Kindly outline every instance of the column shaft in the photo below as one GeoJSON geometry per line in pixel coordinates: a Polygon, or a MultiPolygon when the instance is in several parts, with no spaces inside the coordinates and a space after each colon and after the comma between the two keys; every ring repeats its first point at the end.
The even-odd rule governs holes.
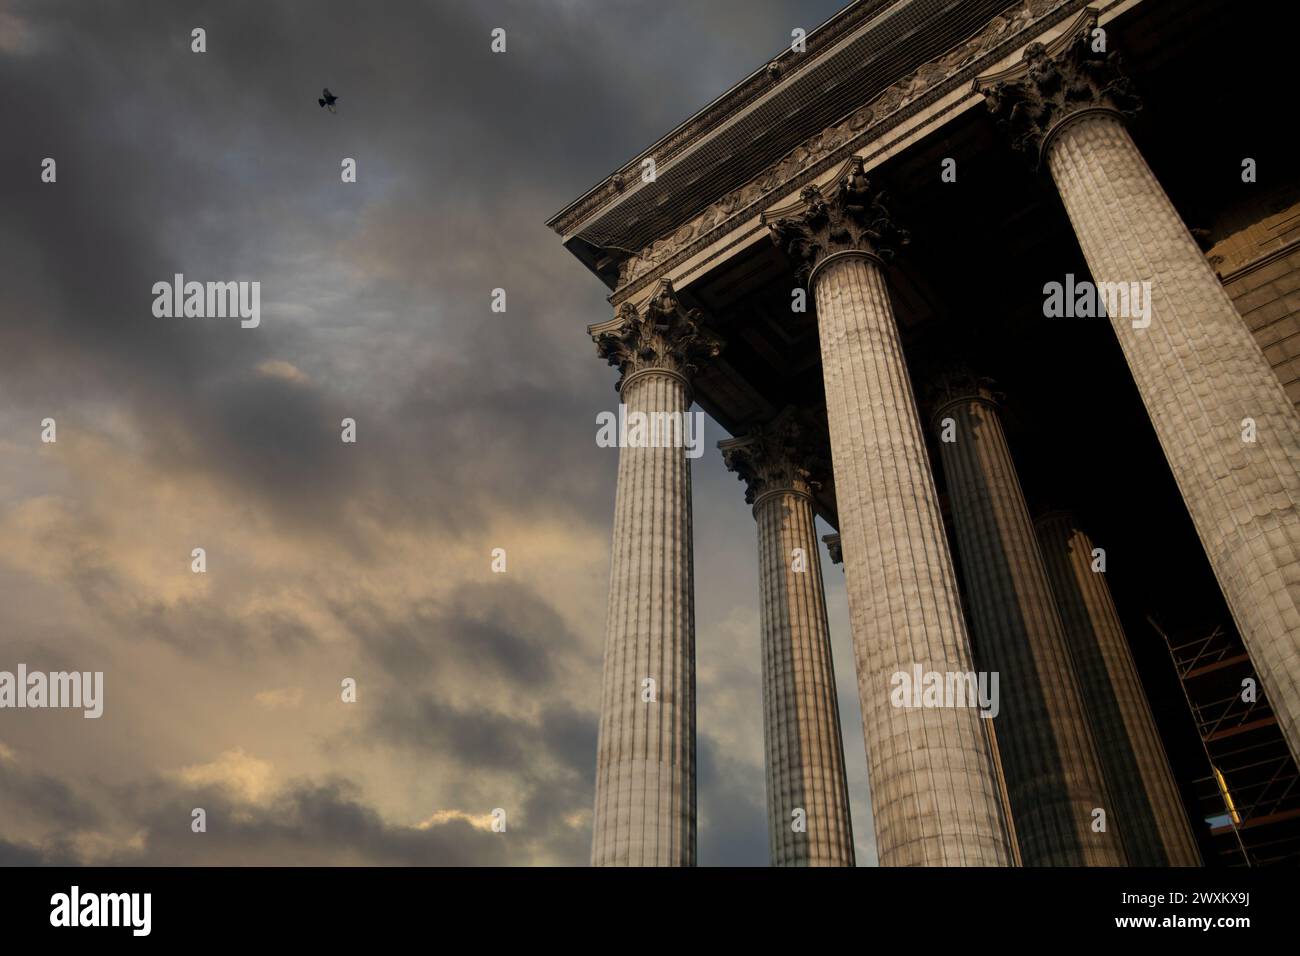
{"type": "Polygon", "coordinates": [[[1037,519],[1036,526],[1045,562],[1082,689],[1088,701],[1090,719],[1129,861],[1133,866],[1200,866],[1200,857],[1121,624],[1103,574],[1092,570],[1093,541],[1063,512],[1052,512],[1037,519]]]}
{"type": "MultiPolygon", "coordinates": [[[[594,865],[672,866],[696,863],[695,716],[694,630],[690,464],[682,447],[625,447],[620,449],[596,776],[596,797],[592,859],[594,865]],[[654,701],[646,701],[647,678],[654,681],[654,701]]],[[[628,411],[686,413],[691,405],[686,380],[679,374],[653,368],[627,377],[621,394],[628,411]]]]}
{"type": "Polygon", "coordinates": [[[771,857],[773,866],[853,866],[854,852],[837,699],[819,555],[811,499],[806,492],[783,488],[762,495],[755,504],[761,584],[762,667],[768,810],[771,857]],[[792,815],[797,808],[805,812],[806,832],[794,832],[792,815]],[[796,548],[802,553],[803,570],[795,570],[796,548]]]}
{"type": "Polygon", "coordinates": [[[935,409],[935,420],[953,419],[952,441],[939,441],[966,590],[970,602],[976,654],[982,668],[1000,674],[1000,709],[995,721],[1012,814],[1025,866],[1123,865],[1125,860],[1116,828],[1123,829],[1108,800],[1100,762],[1039,547],[997,411],[986,397],[977,394],[945,401],[935,409]],[[1105,812],[1105,831],[1094,832],[1095,810],[1105,812]]]}
{"type": "Polygon", "coordinates": [[[980,715],[972,708],[902,708],[891,705],[892,675],[911,672],[918,662],[926,671],[971,673],[974,669],[935,489],[911,387],[881,268],[874,257],[842,252],[823,261],[813,275],[843,551],[879,855],[881,865],[1007,865],[1012,858],[999,795],[999,784],[980,715]]]}
{"type": "Polygon", "coordinates": [[[1111,320],[1153,426],[1237,626],[1293,754],[1300,759],[1300,418],[1189,232],[1115,113],[1095,111],[1071,117],[1050,140],[1047,161],[1095,282],[1151,282],[1149,327],[1136,329],[1128,316],[1114,315],[1111,320]],[[1243,441],[1248,418],[1254,424],[1257,440],[1243,441]]]}

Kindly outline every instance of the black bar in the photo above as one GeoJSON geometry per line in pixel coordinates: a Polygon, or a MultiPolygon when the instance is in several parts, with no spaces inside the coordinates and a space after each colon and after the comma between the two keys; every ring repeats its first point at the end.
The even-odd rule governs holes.
{"type": "Polygon", "coordinates": [[[36,868],[0,870],[0,911],[6,942],[28,937],[92,944],[99,942],[272,942],[409,941],[461,949],[512,942],[532,948],[572,943],[598,947],[693,945],[722,930],[731,946],[745,938],[763,946],[785,935],[808,946],[836,940],[865,947],[913,937],[916,944],[961,939],[980,949],[1019,941],[1068,944],[1084,939],[1184,941],[1193,935],[1230,943],[1246,932],[1276,933],[1294,927],[1294,873],[1280,870],[920,870],[863,868],[852,870],[697,869],[693,870],[294,868],[36,868]],[[149,893],[149,934],[135,937],[132,927],[51,926],[55,894],[68,895],[75,884],[84,907],[87,894],[149,893]],[[1244,925],[1165,923],[1178,920],[1245,921],[1244,925]],[[1153,925],[1119,925],[1125,919],[1153,920],[1153,925]]]}

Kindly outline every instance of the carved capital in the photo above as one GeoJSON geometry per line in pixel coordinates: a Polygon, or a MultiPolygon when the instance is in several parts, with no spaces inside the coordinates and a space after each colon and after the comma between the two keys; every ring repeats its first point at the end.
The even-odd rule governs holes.
{"type": "Polygon", "coordinates": [[[1017,149],[1028,152],[1041,161],[1054,135],[1070,117],[1085,111],[1105,111],[1131,118],[1142,107],[1122,69],[1118,52],[1104,50],[1104,36],[1099,45],[1092,32],[1096,24],[1095,14],[1087,10],[1073,26],[1050,44],[1033,43],[1026,47],[1021,62],[1007,71],[977,80],[974,88],[984,94],[986,105],[1017,149]]]}
{"type": "Polygon", "coordinates": [[[746,502],[752,504],[765,493],[782,490],[809,493],[821,487],[821,479],[828,471],[828,457],[805,426],[801,425],[794,410],[788,408],[769,423],[751,430],[743,436],[718,442],[726,465],[746,483],[746,502]]]}
{"type": "Polygon", "coordinates": [[[588,331],[597,347],[598,354],[622,372],[618,388],[634,373],[647,369],[663,369],[690,379],[701,364],[718,355],[722,348],[722,340],[706,328],[701,310],[683,308],[671,283],[664,279],[641,311],[628,301],[621,305],[614,319],[589,327],[588,331]]]}
{"type": "Polygon", "coordinates": [[[938,422],[946,410],[956,403],[967,402],[982,402],[997,407],[1005,397],[996,390],[992,379],[977,375],[964,365],[955,363],[939,367],[929,375],[925,391],[925,401],[931,411],[931,420],[938,422]]]}
{"type": "Polygon", "coordinates": [[[888,263],[898,249],[909,242],[909,234],[895,224],[884,205],[886,192],[874,188],[865,173],[862,158],[855,157],[844,177],[839,180],[828,199],[817,186],[807,186],[800,193],[804,211],[794,215],[777,219],[769,224],[772,238],[798,265],[798,275],[809,282],[820,264],[833,254],[845,252],[859,252],[888,263]]]}

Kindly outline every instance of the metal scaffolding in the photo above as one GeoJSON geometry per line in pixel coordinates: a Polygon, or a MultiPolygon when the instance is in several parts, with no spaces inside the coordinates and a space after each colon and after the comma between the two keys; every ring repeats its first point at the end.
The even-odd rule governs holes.
{"type": "Polygon", "coordinates": [[[1197,818],[1208,827],[1215,858],[1205,860],[1209,865],[1260,866],[1300,863],[1300,774],[1243,644],[1235,631],[1218,626],[1207,635],[1188,640],[1169,635],[1152,617],[1147,619],[1165,641],[1203,745],[1209,772],[1193,781],[1197,818]]]}

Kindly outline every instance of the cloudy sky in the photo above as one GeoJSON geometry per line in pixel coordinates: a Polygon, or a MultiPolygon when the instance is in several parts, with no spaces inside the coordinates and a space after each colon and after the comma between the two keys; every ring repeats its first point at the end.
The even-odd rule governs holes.
{"type": "MultiPolygon", "coordinates": [[[[598,690],[617,451],[595,447],[595,414],[616,404],[615,372],[598,359],[584,327],[611,315],[604,289],[543,225],[549,215],[779,51],[796,25],[809,30],[839,7],[837,0],[542,0],[408,3],[0,0],[0,656],[0,669],[104,671],[104,717],[54,710],[0,710],[0,862],[585,865],[589,851],[598,690]],[[261,282],[261,327],[243,330],[237,319],[155,318],[152,285],[173,277],[261,282]],[[324,85],[340,96],[336,116],[315,104],[324,85]],[[507,53],[490,53],[491,28],[507,30],[507,53]],[[358,183],[340,182],[342,158],[357,159],[358,183]],[[207,53],[191,53],[191,29],[206,28],[207,53]],[[357,420],[357,443],[340,442],[342,418],[357,420]],[[356,678],[357,703],[340,701],[342,678],[356,678]],[[191,833],[192,808],[207,810],[207,833],[191,833]],[[489,813],[507,810],[507,833],[491,833],[489,813]],[[207,574],[191,573],[193,548],[206,549],[207,574]],[[495,287],[507,289],[506,314],[488,308],[495,287]],[[491,573],[492,549],[506,549],[507,573],[491,573]],[[57,160],[57,182],[41,183],[43,158],[57,160]],[[40,441],[44,418],[56,420],[57,442],[40,441]]],[[[766,863],[754,527],[738,481],[721,467],[710,422],[705,456],[695,464],[701,864],[766,863]]],[[[860,864],[875,860],[840,569],[825,563],[860,864]]]]}

